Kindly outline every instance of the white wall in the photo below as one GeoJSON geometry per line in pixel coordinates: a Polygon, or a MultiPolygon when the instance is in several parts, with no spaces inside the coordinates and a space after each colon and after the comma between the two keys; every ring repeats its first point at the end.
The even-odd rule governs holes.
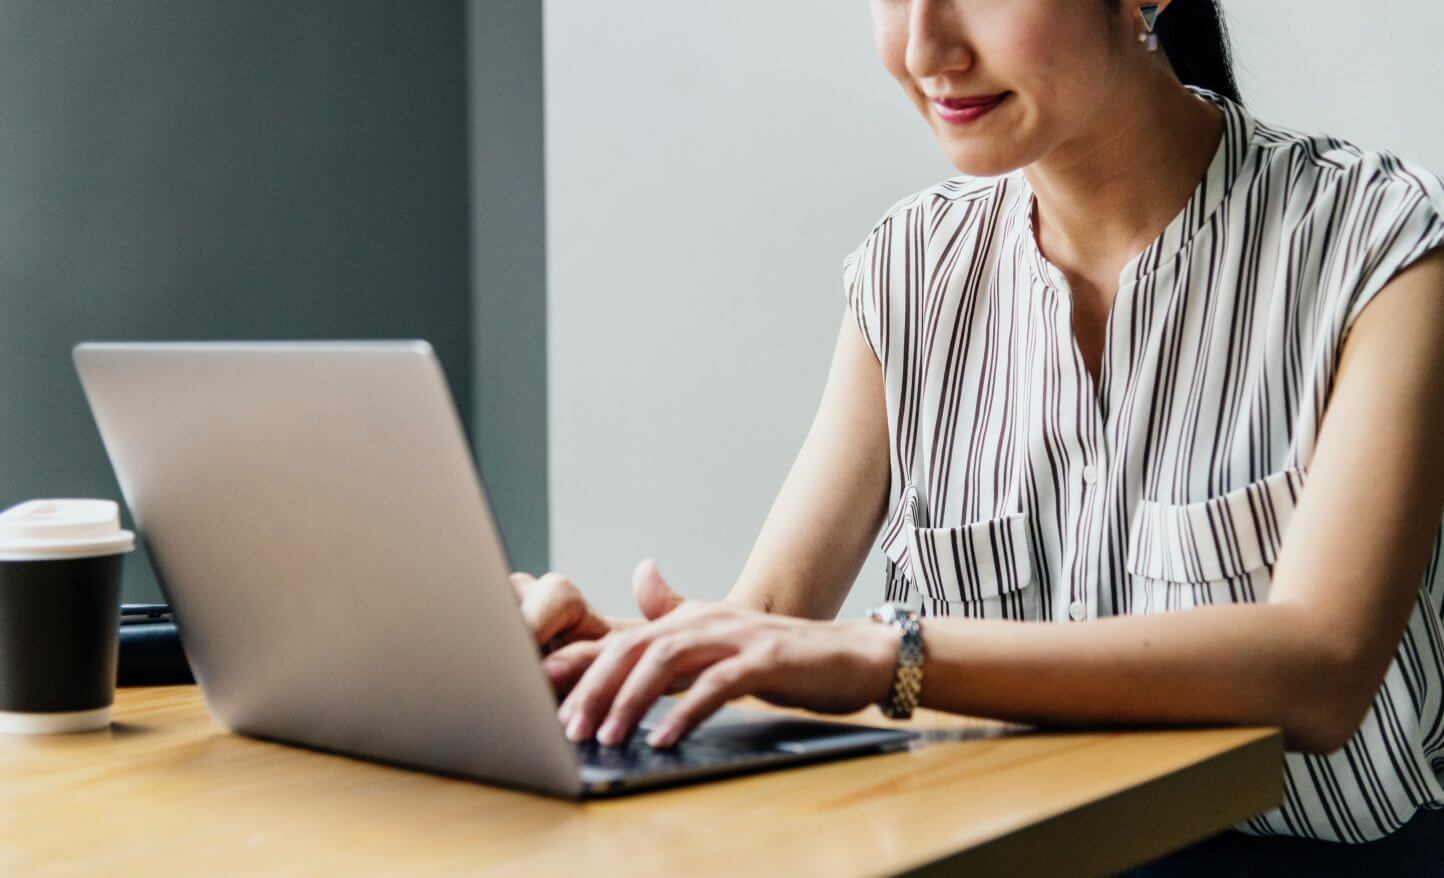
{"type": "Polygon", "coordinates": [[[1356,0],[1224,0],[1233,31],[1237,67],[1245,100],[1257,117],[1301,130],[1326,132],[1370,148],[1388,150],[1444,174],[1444,35],[1444,5],[1434,0],[1398,0],[1386,3],[1363,3],[1356,0]]]}
{"type": "MultiPolygon", "coordinates": [[[[690,596],[720,598],[737,575],[815,411],[842,310],[841,260],[892,202],[955,173],[931,133],[873,54],[867,0],[632,0],[628,3],[546,0],[544,25],[546,102],[552,567],[570,575],[609,613],[631,611],[629,573],[638,559],[653,553],[671,581],[690,596]]],[[[1235,0],[1230,4],[1245,95],[1262,119],[1339,134],[1444,169],[1444,63],[1426,40],[1444,30],[1442,10],[1421,0],[1390,4],[1387,16],[1357,2],[1235,0]]],[[[881,595],[881,562],[874,554],[843,612],[854,615],[881,595]]]]}
{"type": "MultiPolygon", "coordinates": [[[[609,612],[631,611],[630,570],[650,553],[673,584],[694,597],[721,598],[736,578],[814,414],[843,310],[841,260],[897,198],[956,173],[874,54],[867,2],[828,0],[632,0],[626,3],[550,0],[545,5],[552,566],[572,576],[609,612]]],[[[866,569],[861,603],[881,596],[881,565],[866,569]]]]}

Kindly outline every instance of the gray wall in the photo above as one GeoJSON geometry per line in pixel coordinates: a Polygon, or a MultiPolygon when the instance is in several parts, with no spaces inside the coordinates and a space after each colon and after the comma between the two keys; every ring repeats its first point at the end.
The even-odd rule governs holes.
{"type": "Polygon", "coordinates": [[[472,222],[472,283],[475,294],[473,332],[475,437],[482,473],[513,568],[539,574],[548,568],[547,366],[545,208],[543,146],[542,12],[541,1],[499,3],[494,0],[468,0],[472,222]]]}
{"type": "MultiPolygon", "coordinates": [[[[70,346],[83,339],[425,337],[436,345],[459,401],[472,398],[465,11],[462,2],[265,2],[6,0],[0,4],[0,470],[0,505],[35,496],[119,496],[69,360],[70,346]]],[[[135,555],[127,565],[127,600],[156,597],[148,565],[135,555]]]]}

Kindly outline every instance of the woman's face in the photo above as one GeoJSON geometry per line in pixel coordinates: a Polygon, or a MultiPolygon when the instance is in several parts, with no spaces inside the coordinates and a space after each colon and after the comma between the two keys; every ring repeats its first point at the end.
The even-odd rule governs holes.
{"type": "Polygon", "coordinates": [[[1141,47],[1137,42],[1137,3],[1088,0],[870,0],[877,47],[881,59],[937,134],[954,166],[965,175],[994,176],[1025,166],[1073,139],[1088,140],[1091,127],[1102,124],[1100,108],[1117,105],[1117,96],[1141,47]],[[1003,96],[979,116],[979,107],[959,114],[934,104],[934,98],[983,98],[1003,96]]]}

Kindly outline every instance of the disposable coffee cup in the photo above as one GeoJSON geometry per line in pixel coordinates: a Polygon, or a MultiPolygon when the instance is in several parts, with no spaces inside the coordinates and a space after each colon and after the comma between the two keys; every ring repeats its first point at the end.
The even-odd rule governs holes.
{"type": "Polygon", "coordinates": [[[118,505],[114,501],[89,499],[29,500],[0,513],[0,733],[45,734],[93,730],[109,726],[116,679],[122,557],[134,549],[134,533],[120,528],[118,505]]]}

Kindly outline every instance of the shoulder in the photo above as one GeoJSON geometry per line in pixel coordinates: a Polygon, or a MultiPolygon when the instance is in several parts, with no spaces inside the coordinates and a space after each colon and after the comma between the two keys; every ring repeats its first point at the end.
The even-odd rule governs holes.
{"type": "Polygon", "coordinates": [[[1444,178],[1421,164],[1384,149],[1371,149],[1329,134],[1303,132],[1273,124],[1259,123],[1253,142],[1263,151],[1250,195],[1271,201],[1269,212],[1290,255],[1311,263],[1309,287],[1297,298],[1299,308],[1308,308],[1332,330],[1325,335],[1337,347],[1366,308],[1396,276],[1444,244],[1444,178]]]}
{"type": "Polygon", "coordinates": [[[1384,149],[1369,149],[1343,138],[1323,133],[1310,133],[1259,121],[1252,142],[1261,152],[1247,201],[1266,200],[1271,221],[1290,250],[1315,259],[1320,286],[1316,294],[1335,300],[1345,331],[1360,311],[1395,275],[1444,242],[1444,178],[1421,164],[1384,149]]]}
{"type": "Polygon", "coordinates": [[[910,279],[910,271],[917,266],[916,252],[928,246],[928,238],[940,225],[941,216],[955,206],[981,207],[988,211],[998,210],[1009,194],[1020,188],[1009,183],[1018,173],[994,177],[955,176],[897,200],[876,220],[861,241],[843,259],[843,284],[847,301],[875,355],[881,360],[883,316],[892,310],[895,301],[919,286],[910,279]]]}
{"type": "Polygon", "coordinates": [[[1257,122],[1253,142],[1261,151],[1259,169],[1262,175],[1277,178],[1277,172],[1286,172],[1281,190],[1289,200],[1317,209],[1326,209],[1339,217],[1358,211],[1367,211],[1370,223],[1388,222],[1394,216],[1422,210],[1444,216],[1444,178],[1421,164],[1384,149],[1369,149],[1349,140],[1326,133],[1307,132],[1272,123],[1257,122]]]}
{"type": "Polygon", "coordinates": [[[905,196],[894,202],[872,225],[856,248],[846,257],[845,264],[850,264],[876,245],[877,239],[897,233],[903,227],[914,224],[926,234],[931,225],[924,220],[949,207],[965,205],[981,206],[987,209],[1000,209],[1007,200],[1008,193],[1016,191],[1019,187],[1015,179],[1021,173],[1016,171],[1008,174],[991,177],[960,175],[948,178],[924,189],[905,196]]]}

